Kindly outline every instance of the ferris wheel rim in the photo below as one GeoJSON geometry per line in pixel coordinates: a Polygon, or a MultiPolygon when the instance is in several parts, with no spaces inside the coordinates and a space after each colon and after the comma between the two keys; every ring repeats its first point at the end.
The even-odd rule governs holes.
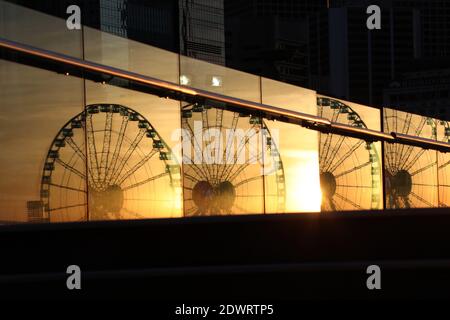
{"type": "MultiPolygon", "coordinates": [[[[369,161],[362,164],[351,169],[345,170],[335,175],[333,172],[338,169],[339,165],[335,164],[332,168],[333,160],[332,154],[329,155],[330,147],[324,157],[323,155],[322,138],[325,134],[319,132],[319,165],[321,177],[325,173],[330,173],[339,178],[344,174],[348,174],[359,170],[366,166],[370,165],[371,171],[371,181],[370,185],[366,186],[356,184],[352,185],[345,185],[336,183],[338,187],[349,189],[371,189],[370,206],[368,209],[379,209],[381,201],[379,186],[381,185],[381,161],[376,147],[374,142],[366,143],[366,149],[369,154],[369,161]],[[326,162],[324,168],[324,161],[326,162]]],[[[337,99],[324,96],[318,96],[317,101],[317,107],[321,116],[325,106],[331,109],[338,110],[338,112],[333,111],[332,121],[338,122],[339,115],[347,114],[347,121],[351,122],[351,125],[368,128],[364,121],[356,111],[349,105],[337,99]]],[[[339,203],[332,198],[336,195],[339,199],[354,209],[359,210],[364,209],[362,206],[343,195],[339,193],[335,193],[330,196],[323,195],[322,207],[322,211],[328,211],[324,205],[328,205],[331,209],[331,211],[342,210],[338,204],[339,203]]],[[[364,141],[356,139],[354,145],[349,148],[351,152],[345,157],[345,155],[338,160],[338,164],[343,163],[353,155],[364,143],[364,141]]],[[[325,147],[328,140],[330,145],[334,134],[328,133],[326,136],[325,147]]],[[[348,137],[341,136],[340,140],[340,147],[346,141],[352,140],[348,137]]]]}
{"type": "MultiPolygon", "coordinates": [[[[87,127],[85,123],[84,128],[79,122],[86,121],[90,111],[104,107],[103,113],[117,113],[124,117],[120,112],[124,111],[124,114],[135,114],[137,123],[141,121],[148,125],[148,129],[152,132],[152,139],[159,141],[162,147],[158,148],[158,152],[166,153],[173,156],[171,148],[165,142],[159,133],[147,118],[137,111],[129,107],[120,104],[104,103],[87,104],[82,111],[69,119],[58,131],[51,143],[46,154],[44,165],[42,172],[40,187],[40,200],[43,206],[44,213],[46,214],[48,219],[50,219],[52,211],[63,209],[67,207],[55,208],[51,208],[51,178],[53,174],[53,170],[47,170],[46,166],[51,163],[54,168],[56,161],[61,159],[48,160],[53,156],[59,152],[61,148],[67,147],[65,143],[71,139],[76,128],[82,130],[84,135],[87,136],[87,127]],[[72,135],[65,135],[68,131],[72,131],[72,135]]],[[[176,157],[171,156],[168,158],[160,158],[166,169],[165,174],[169,177],[170,187],[173,191],[180,179],[179,176],[180,169],[176,157]]],[[[81,148],[85,147],[84,154],[82,149],[76,150],[72,146],[71,159],[77,155],[85,161],[86,167],[85,174],[81,173],[80,185],[85,178],[85,192],[87,198],[89,191],[87,186],[91,186],[91,180],[90,173],[88,169],[88,159],[86,146],[81,145],[81,148]]],[[[132,150],[132,154],[135,150],[142,151],[140,145],[136,145],[136,148],[132,150]]],[[[73,167],[70,174],[75,174],[76,170],[73,167]]],[[[69,168],[64,167],[63,176],[69,168]]],[[[79,205],[87,207],[87,202],[79,205]]],[[[117,130],[110,130],[118,135],[117,130]]],[[[144,129],[137,126],[140,131],[144,129]]],[[[86,143],[87,139],[86,137],[83,143],[86,143]]],[[[129,137],[122,137],[126,140],[129,137]]],[[[146,160],[151,160],[152,156],[146,160]]],[[[154,146],[151,151],[155,150],[154,146]]],[[[117,153],[117,157],[121,156],[117,153]]],[[[149,169],[145,168],[146,172],[149,169]]],[[[146,162],[142,165],[145,166],[146,162]]]]}

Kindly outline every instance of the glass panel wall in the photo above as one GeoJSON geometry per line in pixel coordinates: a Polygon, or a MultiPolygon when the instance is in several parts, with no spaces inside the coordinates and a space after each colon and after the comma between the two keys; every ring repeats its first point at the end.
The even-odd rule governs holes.
{"type": "Polygon", "coordinates": [[[83,110],[83,80],[11,62],[0,59],[0,100],[2,104],[0,111],[0,144],[2,148],[0,159],[0,221],[35,221],[49,218],[51,222],[81,220],[86,217],[86,197],[87,187],[84,182],[86,167],[84,155],[85,142],[83,118],[79,115],[83,110]]]}
{"type": "Polygon", "coordinates": [[[263,174],[261,140],[262,136],[261,127],[261,117],[214,107],[207,104],[184,104],[182,112],[183,146],[183,173],[184,211],[186,216],[201,215],[242,214],[264,213],[263,174]]]}
{"type": "MultiPolygon", "coordinates": [[[[320,174],[323,197],[322,211],[382,209],[383,205],[381,142],[368,143],[362,140],[335,134],[319,134],[319,143],[320,174]]],[[[380,122],[380,113],[378,109],[372,108],[346,101],[318,95],[317,103],[318,115],[332,121],[352,126],[380,131],[381,127],[380,122]]]]}
{"type": "Polygon", "coordinates": [[[133,72],[178,84],[179,78],[179,55],[172,52],[168,51],[131,40],[90,28],[84,26],[84,52],[86,60],[133,72]]]}
{"type": "Polygon", "coordinates": [[[64,54],[79,58],[82,58],[82,31],[77,29],[70,30],[67,26],[65,20],[48,15],[20,6],[4,1],[0,1],[0,37],[21,43],[64,54]]]}
{"type": "Polygon", "coordinates": [[[128,219],[170,217],[180,217],[182,212],[181,199],[181,154],[179,129],[181,121],[178,101],[163,98],[115,86],[86,81],[86,131],[89,177],[89,209],[90,219],[128,219]]]}
{"type": "MultiPolygon", "coordinates": [[[[387,208],[433,207],[438,207],[437,152],[407,145],[385,143],[385,180],[386,204],[387,208]]],[[[384,130],[389,133],[394,132],[436,140],[436,120],[418,115],[387,108],[384,108],[384,130]]]]}
{"type": "MultiPolygon", "coordinates": [[[[439,193],[439,207],[450,207],[450,153],[446,153],[438,152],[438,171],[439,193]]],[[[437,137],[438,141],[449,143],[450,131],[450,123],[447,121],[439,120],[435,120],[437,128],[437,137]]]]}
{"type": "Polygon", "coordinates": [[[256,102],[260,102],[261,98],[260,85],[260,78],[254,75],[231,69],[222,66],[209,63],[184,56],[180,56],[180,84],[221,94],[256,102]]]}
{"type": "MultiPolygon", "coordinates": [[[[187,102],[163,98],[124,80],[97,75],[85,81],[71,76],[62,68],[56,73],[12,62],[10,55],[0,61],[0,82],[3,107],[0,111],[0,142],[5,151],[0,159],[1,176],[0,220],[35,221],[46,219],[53,222],[66,221],[171,217],[223,214],[239,214],[374,209],[382,209],[384,199],[387,208],[450,206],[449,180],[450,155],[401,144],[375,143],[334,134],[324,134],[295,125],[266,118],[261,114],[216,102],[191,99],[187,102]],[[383,199],[383,170],[385,174],[385,195],[383,199]]],[[[393,132],[448,142],[450,127],[447,122],[385,108],[381,119],[380,110],[330,97],[318,95],[313,91],[200,61],[89,28],[69,31],[65,21],[0,0],[0,37],[164,80],[237,98],[320,116],[339,123],[380,131],[382,119],[385,132],[393,132]]]]}
{"type": "MultiPolygon", "coordinates": [[[[295,212],[311,212],[320,210],[321,193],[319,184],[318,151],[318,131],[309,130],[296,125],[264,119],[263,125],[268,135],[263,138],[265,173],[264,177],[265,185],[265,205],[266,213],[295,212]]],[[[269,79],[261,78],[262,103],[280,107],[314,115],[317,115],[316,95],[313,91],[269,79]]]]}

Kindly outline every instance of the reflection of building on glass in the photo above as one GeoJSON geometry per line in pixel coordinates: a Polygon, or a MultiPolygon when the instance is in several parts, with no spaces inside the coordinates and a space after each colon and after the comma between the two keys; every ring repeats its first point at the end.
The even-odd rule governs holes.
{"type": "MultiPolygon", "coordinates": [[[[365,0],[335,0],[330,2],[329,17],[330,29],[329,33],[330,43],[330,67],[330,95],[346,98],[370,105],[389,105],[386,100],[386,95],[393,94],[392,101],[406,111],[415,112],[420,108],[437,118],[441,112],[431,113],[443,106],[433,105],[437,97],[426,97],[417,92],[417,98],[412,98],[415,94],[415,87],[427,87],[425,91],[440,94],[437,88],[433,88],[431,77],[435,77],[427,72],[433,70],[425,60],[447,62],[450,56],[449,25],[450,13],[448,9],[448,0],[419,0],[415,1],[401,0],[381,0],[376,2],[381,8],[382,13],[381,20],[382,28],[373,32],[364,27],[368,16],[365,10],[369,4],[375,4],[365,0]],[[393,88],[383,95],[383,92],[391,83],[402,82],[401,87],[397,89],[393,88]],[[413,82],[406,85],[402,80],[409,79],[413,82]],[[394,95],[403,95],[398,98],[394,95]],[[411,72],[416,70],[419,74],[411,72]]],[[[442,62],[439,67],[447,67],[442,62]]]]}
{"type": "MultiPolygon", "coordinates": [[[[443,62],[435,63],[433,68],[429,63],[421,62],[422,66],[426,66],[427,70],[410,72],[406,72],[397,80],[390,83],[389,88],[384,90],[384,104],[399,109],[410,112],[439,118],[449,120],[450,116],[449,108],[450,104],[450,63],[446,61],[448,68],[442,68],[443,62]]],[[[418,70],[418,66],[413,69],[418,70]]]]}
{"type": "Polygon", "coordinates": [[[327,92],[329,71],[328,64],[328,10],[325,1],[310,0],[294,1],[264,0],[243,1],[239,0],[226,0],[225,5],[226,47],[226,63],[229,67],[300,86],[327,92]]]}
{"type": "Polygon", "coordinates": [[[44,206],[42,201],[28,201],[27,204],[27,211],[28,221],[31,222],[39,222],[44,220],[43,210],[44,206]]]}
{"type": "MultiPolygon", "coordinates": [[[[410,146],[385,143],[385,175],[386,197],[386,204],[388,208],[436,207],[438,203],[437,160],[437,152],[410,146]]],[[[384,109],[384,127],[386,132],[397,132],[432,139],[436,139],[436,123],[434,119],[390,109],[384,109]]]]}
{"type": "Polygon", "coordinates": [[[100,8],[100,22],[101,30],[110,33],[118,35],[118,36],[127,37],[126,12],[126,0],[100,0],[99,6],[100,8]]]}
{"type": "Polygon", "coordinates": [[[225,65],[225,42],[224,19],[224,0],[179,0],[179,10],[180,16],[179,20],[180,32],[180,53],[187,56],[221,65],[225,65]]]}
{"type": "Polygon", "coordinates": [[[206,105],[194,104],[184,106],[182,113],[182,126],[186,131],[190,140],[190,150],[183,149],[183,158],[190,154],[189,161],[184,161],[183,169],[184,211],[186,216],[224,214],[253,213],[264,213],[265,203],[279,213],[284,213],[285,197],[285,183],[283,165],[277,147],[261,117],[247,115],[215,108],[206,105]],[[274,181],[270,190],[264,190],[264,182],[266,178],[274,181]],[[214,161],[206,161],[207,156],[212,156],[214,161]],[[214,131],[216,135],[211,136],[214,131]]]}
{"type": "Polygon", "coordinates": [[[53,141],[44,165],[41,187],[41,197],[46,216],[53,221],[65,221],[119,219],[149,217],[175,205],[173,194],[180,185],[180,169],[173,158],[171,151],[150,122],[134,110],[120,105],[102,104],[87,106],[85,111],[74,117],[63,126],[53,141]]]}
{"type": "MultiPolygon", "coordinates": [[[[331,134],[320,134],[319,152],[320,170],[320,180],[322,192],[322,211],[351,210],[374,209],[380,209],[382,204],[381,185],[381,161],[374,143],[368,143],[361,140],[329,133],[331,134]]],[[[364,121],[351,107],[337,100],[323,97],[318,97],[319,115],[333,121],[359,127],[366,128],[364,121]]]]}

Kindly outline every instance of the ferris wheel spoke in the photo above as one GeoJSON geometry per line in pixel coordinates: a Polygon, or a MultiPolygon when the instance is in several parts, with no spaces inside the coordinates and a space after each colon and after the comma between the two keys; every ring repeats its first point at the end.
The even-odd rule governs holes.
{"type": "MultiPolygon", "coordinates": [[[[399,166],[407,161],[411,155],[411,154],[414,149],[414,147],[402,144],[397,148],[397,152],[399,155],[400,162],[396,164],[399,166]],[[405,148],[408,151],[404,152],[405,148]]],[[[415,131],[415,136],[420,136],[425,126],[427,121],[425,117],[422,117],[421,121],[419,125],[415,131]]],[[[407,127],[405,131],[404,132],[405,134],[409,132],[410,127],[412,119],[412,114],[408,119],[407,123],[407,127]]]]}
{"type": "Polygon", "coordinates": [[[420,151],[410,146],[402,157],[400,157],[400,162],[397,164],[399,168],[407,170],[409,170],[416,162],[425,151],[425,149],[421,149],[420,151]],[[412,158],[410,157],[414,154],[412,158]]]}
{"type": "Polygon", "coordinates": [[[425,184],[420,183],[412,183],[413,186],[419,186],[430,187],[434,187],[443,186],[441,185],[425,184]]]}
{"type": "MultiPolygon", "coordinates": [[[[69,138],[66,138],[67,144],[74,150],[76,155],[78,155],[81,160],[85,163],[87,162],[86,156],[83,151],[84,144],[83,143],[80,147],[71,137],[67,137],[69,138]]],[[[92,168],[88,168],[90,167],[88,165],[87,172],[87,173],[90,177],[92,182],[94,182],[94,176],[92,172],[92,168]]]]}
{"type": "Polygon", "coordinates": [[[374,188],[371,186],[367,186],[351,185],[345,185],[337,184],[336,187],[351,188],[357,188],[370,189],[374,188]]]}
{"type": "Polygon", "coordinates": [[[63,185],[61,185],[53,183],[49,183],[49,185],[55,187],[64,189],[74,191],[83,193],[87,193],[87,191],[85,190],[80,189],[76,188],[63,185]]]}
{"type": "Polygon", "coordinates": [[[94,131],[93,126],[92,115],[89,115],[89,121],[86,121],[86,132],[88,144],[88,151],[89,149],[88,157],[90,165],[90,167],[93,173],[94,179],[93,181],[94,183],[99,181],[100,173],[99,165],[97,156],[97,152],[96,148],[94,131]]]}
{"type": "Polygon", "coordinates": [[[427,122],[427,118],[426,117],[422,117],[421,122],[416,131],[415,130],[415,134],[416,136],[420,136],[422,134],[423,130],[423,129],[425,126],[427,122]]]}
{"type": "MultiPolygon", "coordinates": [[[[232,153],[233,152],[228,152],[227,157],[225,163],[229,164],[233,158],[233,165],[235,164],[242,150],[248,142],[250,138],[254,136],[256,134],[256,130],[254,130],[257,126],[254,123],[245,133],[244,138],[239,143],[239,144],[236,149],[237,150],[236,154],[232,153]],[[248,137],[249,132],[253,131],[253,135],[250,137],[248,137]]],[[[225,175],[227,169],[226,165],[222,173],[222,176],[225,175]]],[[[234,139],[234,134],[233,136],[233,141],[234,139]]]]}
{"type": "Polygon", "coordinates": [[[192,163],[190,164],[188,164],[184,165],[184,171],[185,173],[188,169],[188,168],[192,170],[197,176],[199,178],[195,178],[195,181],[206,180],[206,182],[209,178],[207,173],[206,175],[203,170],[200,168],[203,166],[192,163]]]}
{"type": "Polygon", "coordinates": [[[124,191],[146,184],[150,182],[164,177],[168,175],[168,173],[166,172],[160,174],[149,178],[144,180],[122,188],[122,191],[124,191]]]}
{"type": "MultiPolygon", "coordinates": [[[[204,109],[201,114],[202,118],[202,123],[203,127],[202,128],[204,131],[204,135],[207,141],[209,141],[211,145],[212,144],[211,140],[211,136],[209,130],[208,131],[209,128],[208,109],[204,109]]],[[[215,169],[209,170],[210,166],[204,166],[209,177],[212,178],[214,174],[210,172],[213,171],[215,169]]],[[[198,142],[195,138],[196,137],[193,133],[192,137],[196,140],[198,146],[202,145],[203,147],[203,142],[202,142],[198,142]]],[[[196,151],[200,153],[203,158],[203,156],[201,149],[202,149],[203,148],[199,148],[200,150],[196,151]]],[[[202,141],[203,141],[203,137],[202,136],[202,141]]],[[[203,136],[203,131],[202,134],[203,136]]]]}
{"type": "Polygon", "coordinates": [[[349,204],[358,209],[362,209],[361,206],[360,206],[354,202],[347,198],[343,196],[338,193],[335,193],[336,198],[337,197],[343,201],[349,204]]]}
{"type": "Polygon", "coordinates": [[[429,202],[425,200],[425,199],[413,192],[410,193],[410,194],[417,199],[428,206],[429,207],[434,207],[432,206],[434,205],[429,202]]]}
{"type": "Polygon", "coordinates": [[[386,153],[387,163],[387,170],[391,172],[393,172],[397,171],[398,168],[396,166],[396,155],[393,149],[387,149],[386,153]]]}
{"type": "Polygon", "coordinates": [[[86,175],[85,175],[78,170],[71,166],[65,162],[58,158],[55,162],[57,163],[66,169],[70,171],[78,176],[84,180],[86,180],[86,175]]]}
{"type": "MultiPolygon", "coordinates": [[[[241,152],[244,151],[245,153],[245,147],[248,143],[252,137],[256,135],[256,131],[255,129],[250,137],[248,137],[246,133],[244,140],[242,141],[241,142],[237,152],[234,156],[234,160],[232,165],[231,165],[229,170],[225,170],[223,174],[224,175],[228,178],[228,177],[233,170],[238,161],[238,160],[240,157],[241,152]]],[[[247,131],[247,133],[255,127],[257,126],[253,125],[252,128],[247,131]]]]}
{"type": "MultiPolygon", "coordinates": [[[[327,167],[328,163],[333,160],[333,155],[332,151],[330,156],[331,146],[331,142],[333,141],[334,135],[332,134],[326,134],[326,139],[324,144],[323,147],[324,150],[321,150],[321,156],[322,162],[321,167],[323,168],[327,167]]],[[[343,139],[346,137],[342,136],[338,136],[341,137],[338,139],[343,139]]],[[[334,152],[334,147],[333,150],[334,152]]]]}
{"type": "MultiPolygon", "coordinates": [[[[224,110],[222,109],[216,109],[216,116],[215,127],[219,129],[220,135],[220,137],[221,137],[223,122],[223,116],[224,110]]],[[[219,163],[215,163],[213,167],[213,174],[215,179],[218,179],[219,175],[219,171],[220,165],[219,163]]],[[[220,138],[219,138],[219,140],[215,142],[217,147],[216,150],[220,150],[220,149],[222,142],[220,138]]]]}
{"type": "Polygon", "coordinates": [[[421,150],[417,152],[411,160],[411,161],[408,162],[410,156],[411,156],[410,154],[404,163],[403,161],[403,165],[399,165],[398,169],[399,168],[404,169],[404,170],[409,171],[417,162],[421,156],[425,153],[425,149],[421,149],[421,150]]]}
{"type": "Polygon", "coordinates": [[[406,113],[406,119],[403,123],[403,127],[401,133],[406,134],[409,132],[411,124],[412,118],[412,114],[410,113],[406,113]]]}
{"type": "Polygon", "coordinates": [[[118,136],[118,141],[116,142],[112,157],[111,158],[110,164],[107,170],[107,179],[110,179],[116,168],[120,153],[123,143],[125,137],[125,133],[128,126],[129,117],[123,116],[122,119],[121,125],[118,136]]]}
{"type": "Polygon", "coordinates": [[[99,178],[104,182],[106,181],[109,156],[110,152],[111,137],[112,129],[113,117],[113,113],[106,113],[106,118],[104,131],[103,146],[102,150],[100,166],[101,174],[99,178]]]}
{"type": "Polygon", "coordinates": [[[371,164],[372,163],[371,161],[367,161],[367,162],[353,168],[340,173],[335,175],[335,177],[336,179],[361,169],[371,164]]]}
{"type": "Polygon", "coordinates": [[[236,113],[233,113],[233,118],[231,128],[226,139],[226,146],[223,152],[222,158],[225,159],[225,163],[221,171],[220,169],[218,175],[222,176],[224,173],[226,169],[231,152],[232,154],[231,148],[233,145],[234,140],[236,135],[236,130],[239,118],[239,113],[234,112],[236,113]]]}
{"type": "Polygon", "coordinates": [[[82,161],[86,161],[86,157],[80,146],[78,146],[74,140],[70,137],[69,136],[66,140],[67,144],[72,148],[82,161]]]}
{"type": "Polygon", "coordinates": [[[239,167],[237,169],[233,174],[231,169],[228,174],[225,178],[225,180],[230,181],[232,181],[238,177],[240,173],[241,173],[248,167],[256,162],[261,160],[262,156],[262,153],[256,155],[251,158],[243,165],[242,165],[239,167]]]}
{"type": "Polygon", "coordinates": [[[124,155],[121,162],[117,168],[116,172],[112,175],[111,181],[116,184],[117,179],[118,179],[127,163],[131,157],[131,156],[136,149],[136,148],[144,136],[146,131],[142,129],[141,129],[136,136],[124,155]]]}
{"type": "Polygon", "coordinates": [[[63,206],[55,208],[51,208],[47,210],[49,211],[54,211],[67,209],[79,207],[83,207],[87,206],[87,203],[81,203],[83,204],[79,204],[63,206]]]}
{"type": "Polygon", "coordinates": [[[184,177],[191,181],[195,183],[198,182],[198,181],[199,180],[194,177],[186,173],[184,173],[183,176],[184,177]]]}
{"type": "Polygon", "coordinates": [[[355,144],[341,157],[335,163],[333,167],[333,162],[331,162],[329,166],[327,168],[327,172],[333,172],[347,159],[365,142],[361,140],[355,144]]]}
{"type": "MultiPolygon", "coordinates": [[[[188,130],[190,134],[191,138],[192,146],[193,144],[195,154],[200,155],[201,158],[203,156],[202,149],[199,142],[197,140],[197,136],[194,132],[191,126],[185,117],[184,119],[183,117],[183,128],[188,130]]],[[[209,180],[210,176],[210,173],[207,167],[205,171],[202,167],[204,166],[199,166],[195,163],[195,159],[196,157],[194,155],[194,159],[191,164],[189,165],[194,166],[200,171],[202,178],[203,176],[205,180],[209,180]]]]}
{"type": "Polygon", "coordinates": [[[419,169],[411,173],[411,176],[414,176],[435,166],[437,164],[433,163],[431,163],[426,166],[419,169]]]}
{"type": "Polygon", "coordinates": [[[345,136],[339,136],[337,143],[335,143],[335,147],[332,148],[330,147],[327,148],[327,152],[324,158],[325,162],[323,164],[324,171],[329,171],[331,166],[343,144],[346,138],[345,136]]]}
{"type": "Polygon", "coordinates": [[[240,187],[245,184],[250,183],[250,182],[259,180],[263,178],[261,175],[256,176],[251,178],[248,178],[244,180],[241,181],[234,186],[236,189],[240,187]]]}
{"type": "Polygon", "coordinates": [[[450,164],[450,160],[448,161],[443,164],[439,166],[439,169],[443,169],[444,168],[450,164]]]}
{"type": "Polygon", "coordinates": [[[117,184],[120,185],[133,174],[136,172],[156,154],[158,153],[158,150],[157,149],[153,149],[136,164],[129,170],[122,175],[123,176],[119,178],[117,184]]]}

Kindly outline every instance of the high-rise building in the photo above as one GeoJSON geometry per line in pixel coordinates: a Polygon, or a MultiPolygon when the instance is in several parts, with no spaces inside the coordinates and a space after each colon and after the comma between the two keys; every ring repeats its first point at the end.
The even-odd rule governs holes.
{"type": "MultiPolygon", "coordinates": [[[[394,102],[389,98],[391,92],[397,92],[396,83],[404,83],[403,79],[410,79],[419,76],[415,70],[419,71],[428,78],[435,73],[427,73],[424,69],[428,64],[423,61],[440,58],[441,62],[450,56],[449,43],[444,39],[449,39],[450,22],[450,5],[449,1],[433,0],[380,0],[376,1],[358,0],[335,0],[330,2],[331,6],[329,11],[330,41],[330,91],[332,95],[375,106],[389,105],[394,102]],[[381,30],[369,30],[366,26],[366,21],[369,16],[366,12],[367,7],[373,4],[379,5],[381,9],[381,30]]],[[[404,105],[394,96],[396,107],[408,110],[417,110],[416,104],[412,105],[413,101],[403,100],[404,105]]],[[[431,105],[431,101],[423,101],[422,106],[431,105]]]]}
{"type": "Polygon", "coordinates": [[[326,1],[264,0],[241,1],[237,0],[225,0],[226,60],[227,66],[274,79],[326,92],[328,87],[328,25],[326,1]]]}
{"type": "Polygon", "coordinates": [[[46,1],[10,0],[8,1],[63,18],[67,18],[66,8],[74,4],[81,8],[81,17],[83,25],[95,28],[106,32],[168,50],[213,63],[224,65],[225,61],[225,46],[223,0],[62,0],[46,1]]]}
{"type": "Polygon", "coordinates": [[[179,0],[180,53],[187,56],[217,64],[221,65],[225,65],[225,42],[224,19],[224,0],[179,0]]]}

